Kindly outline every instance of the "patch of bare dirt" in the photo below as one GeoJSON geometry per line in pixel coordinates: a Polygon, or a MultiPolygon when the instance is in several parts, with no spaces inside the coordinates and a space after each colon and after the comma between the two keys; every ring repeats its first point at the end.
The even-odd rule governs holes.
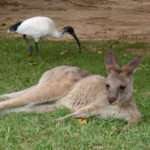
{"type": "Polygon", "coordinates": [[[66,25],[71,25],[75,27],[78,34],[82,39],[112,39],[116,40],[121,39],[139,41],[150,41],[150,0],[38,0],[34,1],[28,0],[0,0],[0,33],[6,33],[7,28],[12,24],[19,20],[22,20],[33,16],[44,15],[50,17],[55,20],[57,24],[60,29],[66,25]]]}
{"type": "Polygon", "coordinates": [[[126,50],[126,51],[136,55],[143,56],[143,57],[146,56],[150,56],[150,49],[148,48],[137,48],[139,49],[135,48],[129,48],[127,49],[126,50]]]}

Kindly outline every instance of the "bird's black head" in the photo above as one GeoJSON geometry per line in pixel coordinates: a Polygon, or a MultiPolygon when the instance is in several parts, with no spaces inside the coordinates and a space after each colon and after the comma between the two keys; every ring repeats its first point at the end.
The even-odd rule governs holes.
{"type": "Polygon", "coordinates": [[[74,34],[75,33],[73,27],[69,26],[65,26],[63,29],[64,33],[74,34]]]}
{"type": "Polygon", "coordinates": [[[81,51],[81,45],[79,40],[75,32],[73,27],[69,26],[65,26],[63,29],[63,34],[67,33],[71,35],[72,37],[73,35],[73,37],[76,41],[79,48],[80,53],[81,51]]]}

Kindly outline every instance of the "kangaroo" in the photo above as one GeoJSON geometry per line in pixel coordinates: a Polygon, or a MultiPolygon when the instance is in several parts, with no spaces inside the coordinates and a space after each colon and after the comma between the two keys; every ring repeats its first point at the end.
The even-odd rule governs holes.
{"type": "Polygon", "coordinates": [[[2,95],[0,98],[4,100],[0,102],[0,111],[5,112],[14,112],[12,111],[21,112],[48,112],[53,111],[61,107],[65,107],[71,110],[71,113],[58,119],[58,120],[62,120],[69,117],[86,118],[92,116],[96,116],[102,118],[115,118],[122,119],[128,122],[129,124],[136,123],[140,120],[141,116],[139,111],[133,98],[133,74],[140,63],[140,57],[136,57],[127,64],[120,67],[115,56],[112,52],[108,52],[105,59],[105,64],[107,72],[107,78],[99,75],[93,75],[84,70],[77,67],[67,66],[60,66],[50,70],[43,74],[38,84],[28,89],[21,91],[13,93],[2,95]]]}

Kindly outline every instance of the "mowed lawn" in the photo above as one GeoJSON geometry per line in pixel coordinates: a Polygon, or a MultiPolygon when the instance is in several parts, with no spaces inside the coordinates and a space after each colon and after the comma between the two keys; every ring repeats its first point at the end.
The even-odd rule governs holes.
{"type": "Polygon", "coordinates": [[[102,119],[90,118],[86,124],[80,124],[78,120],[70,118],[62,122],[54,122],[55,119],[68,113],[69,111],[65,109],[57,110],[56,112],[39,114],[33,113],[28,114],[22,113],[17,114],[15,113],[9,114],[5,116],[0,116],[0,150],[132,150],[150,150],[150,56],[148,51],[150,51],[150,44],[136,43],[130,44],[126,42],[108,41],[104,41],[82,42],[83,47],[83,51],[80,55],[74,42],[41,41],[40,46],[40,54],[33,53],[33,57],[28,57],[24,41],[20,38],[0,38],[0,94],[8,92],[20,90],[30,86],[37,82],[44,71],[53,67],[66,64],[79,66],[89,71],[94,74],[99,74],[106,75],[104,63],[104,54],[111,46],[120,61],[121,64],[127,63],[135,54],[132,53],[140,53],[143,54],[143,61],[134,76],[134,96],[143,118],[139,124],[133,126],[127,131],[117,132],[117,129],[125,127],[127,122],[113,119],[106,120],[102,119]],[[130,49],[131,53],[126,49],[130,49]]]}

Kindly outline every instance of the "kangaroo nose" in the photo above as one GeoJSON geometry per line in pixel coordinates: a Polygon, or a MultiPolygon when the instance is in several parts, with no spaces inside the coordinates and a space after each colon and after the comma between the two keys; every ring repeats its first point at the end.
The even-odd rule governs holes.
{"type": "Polygon", "coordinates": [[[114,101],[116,101],[117,98],[115,97],[108,97],[108,100],[111,105],[114,101]]]}

